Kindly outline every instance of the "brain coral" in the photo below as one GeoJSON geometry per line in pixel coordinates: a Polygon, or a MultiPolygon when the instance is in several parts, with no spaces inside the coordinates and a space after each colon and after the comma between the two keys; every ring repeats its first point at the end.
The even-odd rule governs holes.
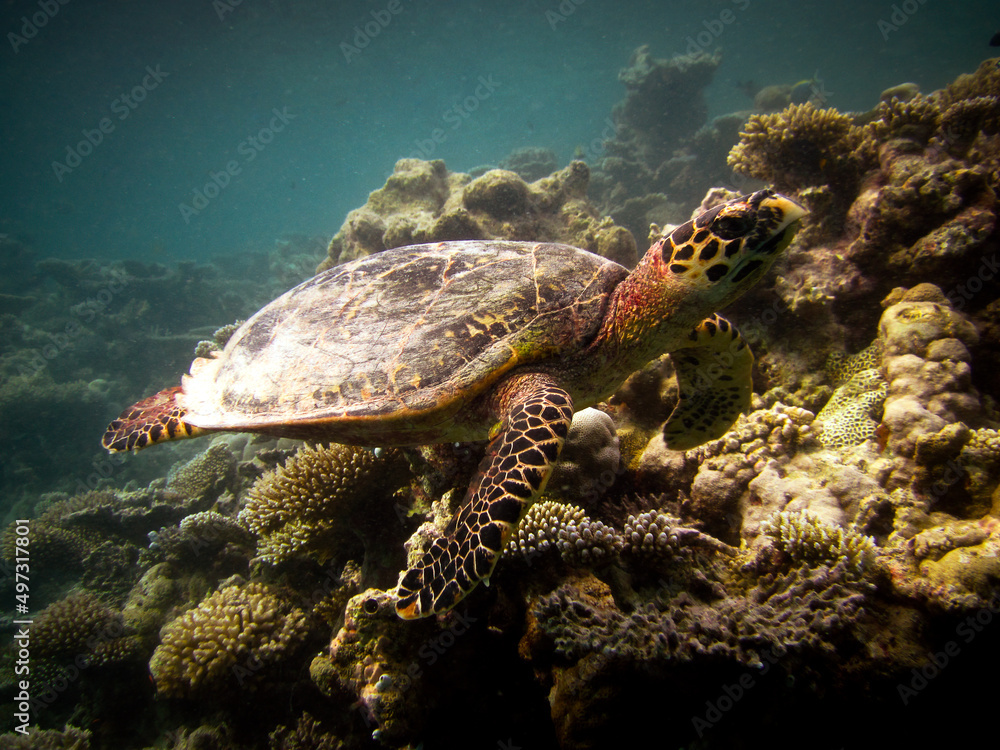
{"type": "Polygon", "coordinates": [[[150,662],[150,669],[160,694],[173,697],[183,697],[234,686],[251,687],[264,668],[281,662],[307,636],[306,615],[302,610],[291,606],[266,585],[256,582],[241,586],[232,586],[213,592],[197,606],[169,623],[162,632],[162,642],[156,649],[150,662]]]}
{"type": "Polygon", "coordinates": [[[408,478],[406,463],[398,451],[388,449],[379,455],[362,448],[335,444],[317,447],[304,446],[282,466],[262,476],[251,489],[239,519],[259,537],[258,554],[264,560],[275,563],[301,553],[313,555],[322,561],[344,550],[356,548],[367,532],[377,531],[384,515],[379,509],[391,513],[390,495],[408,478]]]}

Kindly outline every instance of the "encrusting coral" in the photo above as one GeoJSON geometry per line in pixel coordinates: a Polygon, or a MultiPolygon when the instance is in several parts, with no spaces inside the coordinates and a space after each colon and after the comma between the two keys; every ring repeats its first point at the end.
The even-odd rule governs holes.
{"type": "Polygon", "coordinates": [[[258,555],[265,560],[276,564],[299,554],[311,555],[321,561],[356,550],[367,539],[384,531],[387,519],[398,525],[392,510],[391,494],[408,480],[407,464],[398,451],[388,450],[377,453],[363,448],[336,444],[327,446],[304,446],[281,466],[261,477],[250,490],[239,520],[258,536],[258,555]]]}
{"type": "Polygon", "coordinates": [[[289,604],[273,589],[263,583],[253,582],[242,586],[234,585],[215,591],[198,605],[169,623],[162,632],[160,645],[156,649],[150,662],[150,669],[159,694],[172,697],[188,697],[230,687],[252,689],[271,668],[281,663],[308,636],[307,617],[302,610],[289,604]]]}
{"type": "Polygon", "coordinates": [[[857,372],[845,383],[838,387],[827,403],[816,416],[816,424],[821,428],[818,439],[825,447],[832,448],[850,447],[861,443],[875,435],[887,391],[887,385],[879,369],[873,368],[857,372]]]}

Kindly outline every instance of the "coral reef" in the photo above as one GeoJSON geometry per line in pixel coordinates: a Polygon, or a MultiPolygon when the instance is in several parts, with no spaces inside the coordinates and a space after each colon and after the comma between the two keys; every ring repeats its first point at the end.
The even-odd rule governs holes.
{"type": "Polygon", "coordinates": [[[547,494],[581,500],[592,504],[615,480],[622,471],[619,444],[614,422],[608,414],[593,408],[587,408],[575,414],[560,457],[546,487],[547,494]]]}
{"type": "Polygon", "coordinates": [[[637,260],[636,242],[627,231],[608,218],[602,218],[586,199],[590,169],[582,162],[574,162],[565,168],[529,184],[515,172],[507,170],[491,170],[474,179],[469,174],[448,172],[443,161],[399,160],[384,187],[371,193],[365,206],[351,212],[341,229],[330,242],[327,259],[320,265],[319,270],[389,248],[434,241],[473,239],[500,239],[562,242],[593,251],[629,266],[637,260]]]}
{"type": "Polygon", "coordinates": [[[393,510],[392,493],[408,481],[407,464],[397,450],[386,450],[377,454],[365,448],[336,445],[314,447],[304,446],[282,466],[260,478],[249,491],[240,519],[258,538],[258,555],[264,560],[275,563],[289,559],[296,555],[311,555],[323,563],[332,557],[362,552],[389,529],[401,526],[393,510]]]}
{"type": "Polygon", "coordinates": [[[832,108],[819,109],[808,103],[791,105],[779,113],[750,116],[740,137],[740,142],[730,152],[728,163],[736,171],[771,184],[778,190],[794,192],[808,186],[833,185],[849,190],[874,161],[872,147],[863,129],[855,125],[850,117],[832,108]]]}
{"type": "Polygon", "coordinates": [[[150,669],[160,694],[172,697],[204,695],[217,690],[236,687],[250,691],[275,667],[280,665],[308,634],[306,613],[284,601],[276,591],[261,583],[253,582],[243,586],[229,586],[212,593],[197,606],[167,625],[150,662],[150,669]]]}
{"type": "Polygon", "coordinates": [[[519,553],[529,564],[538,556],[550,550],[556,550],[565,562],[577,565],[593,564],[617,554],[622,545],[621,534],[602,522],[589,519],[581,508],[552,501],[541,501],[532,505],[518,527],[516,536],[508,544],[508,551],[519,553]]]}
{"type": "Polygon", "coordinates": [[[795,561],[803,561],[813,565],[826,563],[835,564],[843,562],[848,574],[861,575],[876,559],[876,548],[874,540],[851,529],[826,523],[814,514],[803,511],[783,511],[764,523],[761,528],[763,534],[773,539],[780,549],[795,561]]]}

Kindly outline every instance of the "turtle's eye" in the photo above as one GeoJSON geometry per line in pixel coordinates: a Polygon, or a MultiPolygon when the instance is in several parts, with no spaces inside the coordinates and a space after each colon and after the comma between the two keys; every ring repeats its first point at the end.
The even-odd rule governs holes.
{"type": "Polygon", "coordinates": [[[745,213],[721,215],[715,219],[711,227],[712,231],[721,239],[726,240],[734,239],[745,235],[752,229],[755,224],[755,220],[749,215],[745,213]]]}

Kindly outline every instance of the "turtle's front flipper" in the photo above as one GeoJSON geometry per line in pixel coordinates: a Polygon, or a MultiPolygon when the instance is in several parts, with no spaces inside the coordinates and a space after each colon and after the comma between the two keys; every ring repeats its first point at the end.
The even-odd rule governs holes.
{"type": "Polygon", "coordinates": [[[447,535],[434,541],[418,562],[403,574],[398,585],[396,609],[401,617],[410,619],[448,611],[480,582],[491,574],[513,532],[531,504],[542,490],[560,453],[572,419],[572,401],[569,394],[544,375],[525,375],[502,384],[495,399],[495,408],[501,420],[501,430],[491,442],[447,535]]]}
{"type": "Polygon", "coordinates": [[[736,329],[726,319],[714,314],[693,329],[686,347],[671,354],[671,359],[675,366],[679,389],[679,402],[663,427],[664,438],[668,447],[675,450],[685,450],[722,436],[749,406],[752,392],[751,371],[754,356],[736,329]]]}
{"type": "Polygon", "coordinates": [[[137,451],[149,445],[168,440],[196,437],[207,432],[185,421],[185,409],[177,403],[176,399],[182,388],[178,386],[163,390],[135,404],[110,423],[102,440],[102,445],[111,452],[126,451],[137,451]]]}

